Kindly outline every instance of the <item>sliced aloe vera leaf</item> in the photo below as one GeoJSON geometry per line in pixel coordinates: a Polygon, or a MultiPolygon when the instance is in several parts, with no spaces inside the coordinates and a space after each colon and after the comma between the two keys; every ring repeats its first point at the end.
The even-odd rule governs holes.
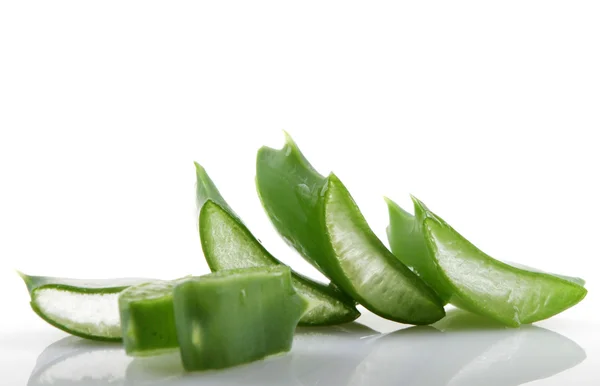
{"type": "Polygon", "coordinates": [[[456,231],[442,219],[431,211],[420,201],[413,197],[417,219],[421,224],[423,234],[429,253],[425,257],[431,258],[437,270],[438,278],[427,283],[439,292],[450,288],[452,295],[449,302],[460,308],[491,318],[508,326],[515,327],[551,317],[575,305],[586,296],[587,291],[580,283],[582,279],[565,277],[546,273],[529,268],[523,269],[496,260],[481,251],[456,231]]]}
{"type": "Polygon", "coordinates": [[[410,324],[430,324],[443,317],[445,313],[440,299],[428,286],[394,256],[373,233],[346,188],[333,173],[326,178],[322,176],[311,166],[290,137],[286,134],[286,143],[280,151],[263,146],[257,154],[257,189],[266,212],[280,235],[306,259],[332,280],[337,286],[369,310],[387,319],[410,324]]]}
{"type": "Polygon", "coordinates": [[[323,193],[326,188],[327,179],[317,172],[303,155],[291,137],[285,132],[286,141],[283,148],[278,150],[267,147],[263,147],[258,151],[256,165],[256,183],[258,194],[266,213],[276,229],[284,240],[301,254],[304,259],[321,271],[324,275],[329,276],[324,258],[319,260],[318,256],[327,256],[331,253],[331,249],[324,234],[323,193]]]}
{"type": "Polygon", "coordinates": [[[173,281],[154,281],[130,287],[123,291],[119,297],[119,307],[122,333],[125,350],[129,356],[147,356],[156,355],[175,350],[179,347],[177,340],[173,307],[173,290],[179,280],[173,281]]]}
{"type": "Polygon", "coordinates": [[[94,340],[117,341],[121,340],[121,330],[119,316],[118,297],[121,292],[130,286],[149,281],[149,279],[131,278],[91,280],[35,276],[29,276],[19,272],[27,287],[31,298],[30,306],[44,320],[50,324],[68,333],[85,338],[94,340]]]}
{"type": "MultiPolygon", "coordinates": [[[[283,264],[269,253],[251,233],[227,204],[202,166],[196,163],[197,179],[197,201],[201,207],[199,225],[199,231],[203,251],[208,264],[213,272],[224,270],[265,266],[278,266],[283,264]]],[[[352,299],[333,287],[316,282],[292,271],[292,282],[295,289],[309,304],[308,310],[301,318],[300,325],[310,326],[339,324],[353,321],[360,315],[352,299]]]]}
{"type": "Polygon", "coordinates": [[[331,244],[333,255],[331,267],[336,283],[341,282],[340,286],[349,293],[363,305],[379,315],[392,320],[414,324],[429,324],[442,318],[445,314],[439,299],[429,287],[394,256],[382,243],[372,231],[345,187],[334,174],[330,174],[328,184],[324,199],[326,233],[331,244]]]}
{"type": "Polygon", "coordinates": [[[184,368],[189,371],[195,371],[225,368],[261,359],[273,355],[289,351],[292,344],[294,331],[307,306],[306,301],[296,293],[292,285],[290,269],[284,266],[274,266],[222,271],[196,278],[187,279],[176,286],[174,292],[174,307],[176,326],[184,368]]]}
{"type": "MultiPolygon", "coordinates": [[[[409,213],[403,209],[391,199],[385,198],[389,211],[389,219],[390,223],[386,230],[391,249],[395,256],[415,272],[427,283],[437,283],[435,287],[440,297],[447,303],[451,298],[453,290],[437,266],[427,247],[422,228],[422,219],[426,216],[423,212],[424,208],[417,199],[413,197],[415,215],[409,213]]],[[[541,273],[547,273],[582,286],[586,284],[584,279],[545,272],[535,268],[512,262],[504,262],[504,263],[523,270],[541,273]]]]}

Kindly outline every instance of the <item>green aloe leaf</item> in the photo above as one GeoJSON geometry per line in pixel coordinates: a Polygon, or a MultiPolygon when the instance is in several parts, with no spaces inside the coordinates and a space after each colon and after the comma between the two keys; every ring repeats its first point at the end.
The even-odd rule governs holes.
{"type": "MultiPolygon", "coordinates": [[[[201,242],[204,254],[211,271],[215,272],[225,270],[266,266],[278,266],[283,264],[269,253],[251,233],[225,201],[203,167],[196,162],[197,182],[197,201],[200,208],[199,229],[201,242]]],[[[338,290],[334,288],[314,281],[292,271],[292,281],[296,291],[309,303],[309,308],[300,321],[300,325],[330,325],[344,323],[355,320],[360,314],[356,309],[354,302],[338,290]]]]}
{"type": "Polygon", "coordinates": [[[546,273],[529,267],[522,268],[499,261],[485,254],[462,236],[442,219],[431,211],[420,201],[414,197],[415,217],[409,214],[388,198],[390,221],[388,236],[392,249],[400,260],[411,267],[433,288],[446,300],[458,307],[496,320],[508,326],[515,327],[548,318],[573,306],[582,300],[587,294],[582,279],[546,273]]]}
{"type": "Polygon", "coordinates": [[[400,322],[415,324],[429,324],[443,317],[445,313],[439,298],[428,286],[394,256],[373,233],[344,185],[334,174],[324,177],[313,168],[290,137],[286,133],[286,145],[280,150],[264,147],[259,150],[257,157],[257,189],[266,212],[281,236],[307,260],[332,280],[334,284],[371,311],[383,317],[400,322]]]}
{"type": "Polygon", "coordinates": [[[124,279],[89,280],[35,276],[29,276],[19,272],[26,285],[31,297],[30,306],[44,320],[55,327],[74,335],[93,340],[116,341],[121,340],[121,329],[119,315],[118,297],[121,292],[131,286],[147,282],[151,279],[128,278],[124,279]]]}
{"type": "Polygon", "coordinates": [[[223,271],[185,280],[175,287],[173,298],[176,327],[184,368],[189,371],[195,371],[225,368],[261,359],[268,356],[290,351],[292,343],[294,331],[308,304],[293,288],[289,267],[280,265],[271,267],[262,267],[223,271]]]}

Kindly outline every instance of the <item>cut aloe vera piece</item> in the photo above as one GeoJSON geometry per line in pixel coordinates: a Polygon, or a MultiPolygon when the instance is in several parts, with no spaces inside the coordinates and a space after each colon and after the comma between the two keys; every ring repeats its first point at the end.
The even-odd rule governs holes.
{"type": "Polygon", "coordinates": [[[123,341],[127,354],[133,356],[144,356],[157,355],[174,350],[178,348],[173,308],[173,290],[179,280],[172,281],[156,281],[145,283],[130,287],[122,292],[119,297],[119,306],[123,341]]]}
{"type": "Polygon", "coordinates": [[[290,137],[286,135],[287,139],[285,146],[280,150],[264,147],[259,150],[257,158],[257,189],[266,212],[280,235],[305,258],[327,276],[341,289],[369,310],[387,319],[410,324],[429,324],[443,317],[445,313],[440,299],[428,286],[394,256],[373,233],[346,188],[333,173],[326,178],[322,176],[311,166],[290,137]]]}
{"type": "MultiPolygon", "coordinates": [[[[443,277],[436,265],[434,259],[430,256],[422,230],[423,206],[414,204],[415,215],[410,214],[389,198],[385,198],[388,207],[390,224],[387,228],[387,234],[391,249],[393,254],[422,278],[427,283],[438,283],[436,286],[438,294],[446,304],[450,299],[453,292],[452,288],[443,277]]],[[[550,274],[582,286],[585,284],[585,280],[576,277],[572,277],[551,273],[550,274]]],[[[520,269],[541,273],[548,273],[541,270],[512,262],[504,262],[507,264],[520,269]]],[[[414,196],[413,200],[418,201],[414,196]]]]}
{"type": "MultiPolygon", "coordinates": [[[[548,318],[573,306],[582,300],[587,294],[582,279],[550,274],[529,268],[523,269],[494,259],[482,252],[431,211],[420,201],[413,197],[416,217],[412,218],[405,212],[396,210],[400,208],[390,200],[390,226],[388,230],[391,245],[395,248],[402,249],[411,235],[407,231],[416,221],[420,230],[411,236],[423,237],[427,251],[407,248],[403,253],[399,251],[398,256],[414,264],[415,269],[438,293],[449,294],[449,302],[458,307],[494,319],[508,326],[515,327],[548,318]],[[413,256],[409,256],[409,251],[417,251],[413,256]]],[[[418,241],[408,241],[408,245],[415,245],[418,241]]]]}
{"type": "Polygon", "coordinates": [[[121,292],[130,286],[140,284],[150,280],[135,278],[96,280],[87,280],[51,277],[29,276],[19,272],[27,287],[31,298],[30,304],[34,312],[51,325],[71,334],[85,338],[96,340],[117,341],[121,340],[121,330],[119,316],[118,297],[121,292]]]}
{"type": "MultiPolygon", "coordinates": [[[[213,272],[224,270],[265,266],[278,266],[283,264],[270,254],[252,234],[228,205],[221,195],[203,167],[196,163],[197,179],[197,201],[200,208],[199,233],[204,254],[208,264],[213,272]]],[[[301,317],[300,324],[310,326],[346,323],[355,320],[360,314],[356,309],[354,302],[339,290],[311,280],[292,271],[292,282],[295,289],[309,304],[309,310],[301,317]]]]}
{"type": "Polygon", "coordinates": [[[187,279],[175,287],[174,296],[174,307],[176,326],[184,368],[189,371],[195,371],[225,368],[261,359],[273,355],[289,351],[292,344],[294,331],[302,315],[307,309],[307,302],[296,293],[293,287],[289,268],[284,266],[275,266],[223,271],[196,278],[187,279]]]}

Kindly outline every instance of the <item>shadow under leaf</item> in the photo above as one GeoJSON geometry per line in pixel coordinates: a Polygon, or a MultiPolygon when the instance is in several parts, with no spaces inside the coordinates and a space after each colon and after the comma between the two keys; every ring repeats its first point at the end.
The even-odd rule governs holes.
{"type": "Polygon", "coordinates": [[[414,386],[459,385],[517,385],[548,377],[575,366],[586,358],[584,350],[571,340],[559,334],[540,327],[526,326],[516,329],[508,329],[482,318],[460,311],[450,312],[448,317],[432,326],[406,328],[387,334],[380,334],[358,323],[320,328],[298,328],[291,353],[225,370],[196,373],[186,373],[183,369],[178,352],[150,358],[134,359],[126,356],[120,344],[96,343],[73,337],[63,339],[47,347],[39,357],[29,380],[28,386],[52,385],[78,386],[125,385],[165,386],[206,385],[289,385],[306,386],[329,385],[401,385],[414,386]]]}

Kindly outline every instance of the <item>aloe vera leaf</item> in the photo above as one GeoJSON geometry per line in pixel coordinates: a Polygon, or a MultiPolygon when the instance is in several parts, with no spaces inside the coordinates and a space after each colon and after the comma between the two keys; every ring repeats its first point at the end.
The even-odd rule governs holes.
{"type": "MultiPolygon", "coordinates": [[[[251,233],[225,201],[203,167],[196,162],[197,181],[197,201],[200,206],[199,230],[202,248],[208,264],[213,272],[231,269],[283,265],[280,261],[273,257],[251,233]]],[[[292,281],[296,291],[309,303],[309,309],[301,318],[300,325],[308,326],[329,325],[351,322],[360,316],[352,299],[333,287],[324,285],[292,271],[292,281]]]]}
{"type": "Polygon", "coordinates": [[[118,295],[129,286],[143,283],[151,280],[136,278],[89,280],[38,276],[30,276],[19,272],[27,287],[31,298],[30,304],[34,312],[48,323],[70,334],[93,340],[116,341],[121,340],[121,330],[119,318],[118,295]]]}
{"type": "MultiPolygon", "coordinates": [[[[515,327],[551,317],[575,305],[586,296],[587,290],[581,285],[582,279],[567,277],[545,273],[530,268],[522,269],[494,259],[481,251],[456,231],[442,219],[431,211],[420,201],[413,196],[417,221],[421,224],[422,235],[427,246],[428,254],[423,254],[422,258],[430,258],[431,262],[422,265],[421,272],[427,272],[428,267],[436,267],[435,275],[428,271],[428,284],[438,292],[448,291],[448,287],[451,293],[450,302],[460,308],[489,317],[508,326],[515,327]]],[[[389,215],[397,217],[391,223],[404,221],[391,210],[389,215]]],[[[396,237],[395,228],[391,226],[389,235],[392,239],[396,237]]]]}
{"type": "MultiPolygon", "coordinates": [[[[384,198],[388,206],[390,223],[386,230],[391,249],[395,256],[415,272],[428,283],[434,282],[438,283],[438,295],[447,303],[452,294],[452,288],[447,284],[435,263],[434,259],[430,256],[422,230],[422,221],[418,221],[424,217],[422,211],[424,206],[415,204],[414,208],[416,215],[412,215],[403,209],[391,199],[384,198]]],[[[582,286],[586,285],[584,279],[577,277],[573,277],[547,272],[531,267],[513,262],[504,261],[504,263],[524,270],[541,273],[547,273],[582,286]]]]}
{"type": "Polygon", "coordinates": [[[280,235],[306,259],[332,280],[337,286],[372,312],[388,319],[411,324],[429,324],[443,317],[444,311],[440,299],[429,287],[394,256],[373,233],[346,188],[334,174],[324,177],[313,168],[290,137],[286,134],[286,144],[279,150],[264,147],[259,150],[257,157],[257,189],[266,212],[280,235]]]}
{"type": "Polygon", "coordinates": [[[284,266],[273,266],[221,271],[200,277],[187,279],[177,285],[174,291],[174,309],[177,333],[184,368],[189,371],[195,371],[225,368],[261,359],[273,355],[289,351],[292,345],[294,331],[302,315],[307,308],[307,302],[297,294],[292,285],[290,269],[284,266]]]}

